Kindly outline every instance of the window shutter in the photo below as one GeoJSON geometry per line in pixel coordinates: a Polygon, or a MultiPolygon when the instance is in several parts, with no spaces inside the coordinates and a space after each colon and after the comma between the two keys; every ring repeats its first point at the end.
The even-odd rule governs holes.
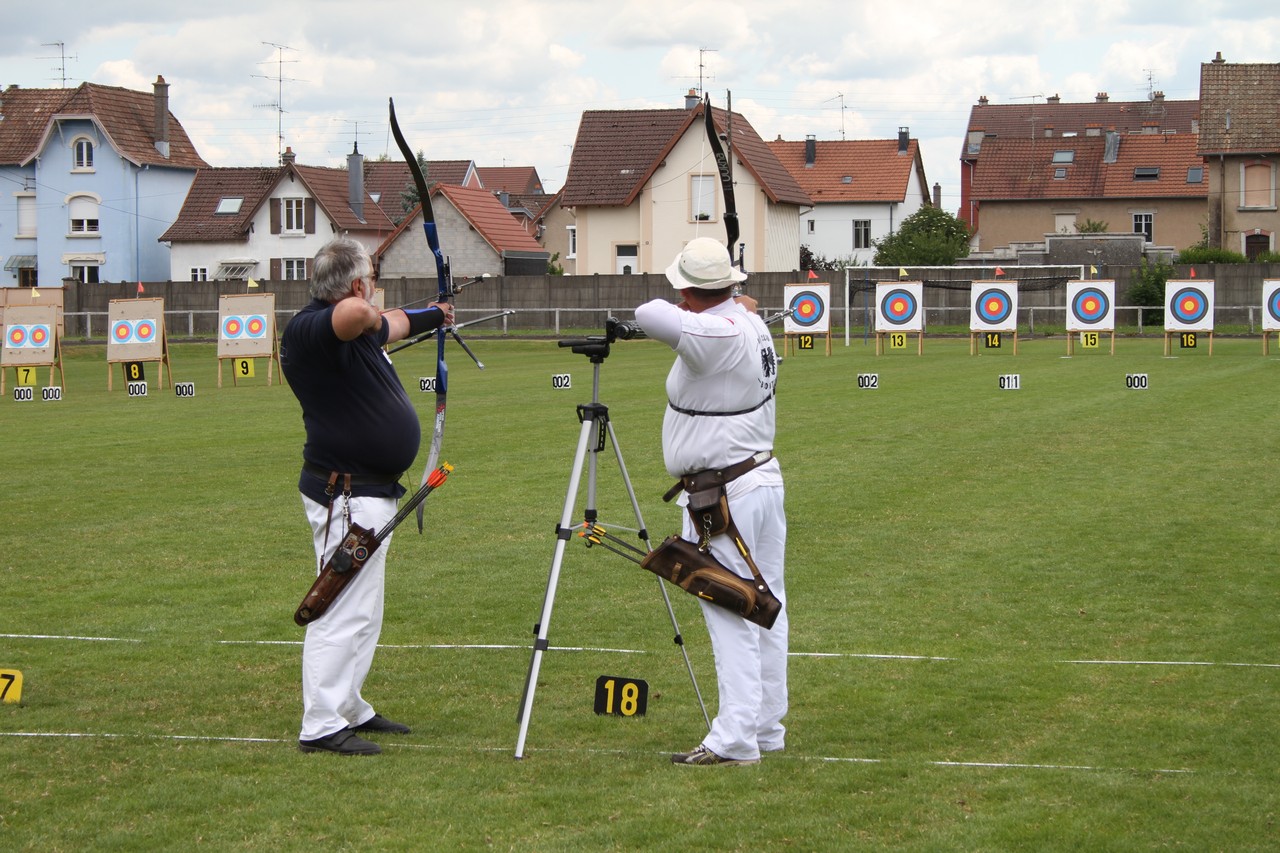
{"type": "Polygon", "coordinates": [[[278,199],[271,199],[269,203],[270,219],[270,234],[277,235],[281,233],[281,220],[282,200],[278,199]]]}
{"type": "Polygon", "coordinates": [[[304,230],[306,234],[316,234],[316,204],[314,198],[306,198],[304,205],[305,209],[304,216],[304,230]]]}
{"type": "Polygon", "coordinates": [[[282,280],[282,262],[280,258],[271,258],[269,262],[269,269],[270,267],[269,277],[271,281],[278,281],[282,280]]]}
{"type": "Polygon", "coordinates": [[[312,276],[311,270],[312,266],[312,259],[309,258],[304,260],[305,279],[309,281],[312,276]]]}

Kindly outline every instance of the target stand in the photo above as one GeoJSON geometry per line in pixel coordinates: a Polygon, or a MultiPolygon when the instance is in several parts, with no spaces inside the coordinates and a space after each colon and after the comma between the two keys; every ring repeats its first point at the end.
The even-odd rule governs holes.
{"type": "Polygon", "coordinates": [[[1280,279],[1268,279],[1263,281],[1263,291],[1262,334],[1263,356],[1269,355],[1270,351],[1269,339],[1271,334],[1275,333],[1280,337],[1280,279]]]}
{"type": "Polygon", "coordinates": [[[149,362],[159,362],[160,387],[164,389],[165,373],[167,368],[170,387],[173,383],[172,371],[164,321],[164,301],[160,298],[112,299],[108,305],[108,327],[109,333],[107,351],[108,391],[113,391],[113,365],[121,363],[127,383],[139,382],[139,377],[130,375],[131,366],[149,362]]]}
{"type": "Polygon", "coordinates": [[[279,345],[275,319],[275,293],[259,294],[225,294],[219,297],[219,332],[217,352],[218,364],[218,388],[223,386],[223,362],[229,360],[234,362],[232,373],[233,385],[238,386],[238,380],[242,374],[241,365],[246,365],[244,375],[252,375],[250,362],[256,358],[267,358],[267,387],[273,384],[273,366],[279,368],[279,345]]]}
{"type": "Polygon", "coordinates": [[[979,337],[1006,334],[1012,334],[1014,356],[1018,354],[1018,330],[1017,325],[1018,287],[1015,281],[972,281],[971,288],[970,340],[970,355],[977,355],[979,337]]]}
{"type": "Polygon", "coordinates": [[[783,321],[784,355],[790,355],[794,337],[797,349],[812,349],[813,342],[819,335],[826,335],[825,354],[831,356],[831,330],[828,313],[830,298],[830,285],[825,283],[808,284],[784,284],[784,298],[788,311],[783,321]]]}
{"type": "Polygon", "coordinates": [[[1067,357],[1073,357],[1078,335],[1084,348],[1097,348],[1101,335],[1110,334],[1110,354],[1115,355],[1115,279],[1091,279],[1068,282],[1066,294],[1067,357]]]}
{"type": "Polygon", "coordinates": [[[1186,346],[1195,346],[1196,343],[1186,344],[1188,336],[1207,334],[1209,339],[1208,355],[1213,355],[1215,282],[1209,279],[1203,280],[1188,279],[1184,280],[1170,280],[1166,282],[1164,339],[1164,357],[1171,357],[1174,336],[1181,338],[1186,346]]]}
{"type": "Polygon", "coordinates": [[[55,370],[61,378],[61,384],[65,386],[65,374],[62,363],[61,342],[57,320],[57,310],[54,306],[10,305],[3,314],[5,338],[0,353],[0,396],[6,392],[5,375],[8,368],[15,369],[15,385],[33,384],[23,379],[33,379],[35,367],[49,366],[49,385],[53,386],[55,370]]]}
{"type": "Polygon", "coordinates": [[[905,348],[907,336],[915,335],[917,339],[917,355],[923,355],[924,320],[925,316],[923,305],[923,282],[919,281],[877,282],[875,294],[875,316],[876,356],[885,352],[885,338],[889,340],[889,349],[905,348]]]}

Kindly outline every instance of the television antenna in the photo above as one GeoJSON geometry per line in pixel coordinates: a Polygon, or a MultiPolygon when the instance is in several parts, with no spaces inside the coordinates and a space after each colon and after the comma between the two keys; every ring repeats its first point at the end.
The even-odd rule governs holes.
{"type": "Polygon", "coordinates": [[[277,98],[275,102],[263,104],[255,104],[254,107],[265,108],[271,108],[277,110],[277,136],[278,150],[277,154],[278,162],[283,162],[283,143],[282,118],[285,111],[282,106],[283,100],[282,94],[283,88],[283,82],[308,82],[294,78],[286,78],[283,74],[283,63],[288,62],[293,63],[299,61],[295,59],[288,60],[284,59],[284,50],[295,50],[285,45],[267,42],[261,44],[275,48],[277,52],[277,57],[275,61],[277,65],[277,72],[276,76],[264,75],[250,75],[253,77],[277,81],[277,98]]]}
{"type": "Polygon", "coordinates": [[[42,57],[42,59],[52,59],[56,58],[60,60],[60,65],[57,69],[60,73],[61,88],[67,88],[67,73],[66,64],[68,59],[77,60],[77,56],[67,57],[65,43],[60,41],[51,43],[43,43],[42,46],[57,47],[60,52],[59,57],[42,57]]]}
{"type": "Polygon", "coordinates": [[[842,142],[846,139],[845,132],[845,113],[846,107],[843,93],[837,93],[837,95],[822,102],[824,104],[837,99],[840,101],[841,138],[842,142]]]}
{"type": "MultiPolygon", "coordinates": [[[[718,49],[703,48],[699,48],[698,74],[697,79],[698,82],[696,91],[700,99],[705,93],[705,82],[715,80],[714,76],[706,72],[705,54],[713,52],[718,52],[718,49]]],[[[678,77],[674,79],[696,79],[691,77],[678,77]]]]}

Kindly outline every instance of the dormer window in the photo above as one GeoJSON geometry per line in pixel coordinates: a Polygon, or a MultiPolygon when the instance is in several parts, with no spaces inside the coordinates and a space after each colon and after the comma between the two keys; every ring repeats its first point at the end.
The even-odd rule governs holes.
{"type": "Polygon", "coordinates": [[[77,170],[93,170],[94,166],[94,145],[91,139],[81,137],[75,140],[73,145],[74,157],[74,168],[77,170]]]}
{"type": "Polygon", "coordinates": [[[1136,167],[1134,170],[1133,179],[1136,181],[1155,181],[1159,179],[1160,171],[1160,167],[1136,167]]]}
{"type": "Polygon", "coordinates": [[[243,202],[243,197],[223,197],[219,201],[215,211],[215,215],[234,215],[240,212],[243,202]]]}
{"type": "Polygon", "coordinates": [[[1074,150],[1057,150],[1053,152],[1052,161],[1055,164],[1069,164],[1074,162],[1074,150]]]}

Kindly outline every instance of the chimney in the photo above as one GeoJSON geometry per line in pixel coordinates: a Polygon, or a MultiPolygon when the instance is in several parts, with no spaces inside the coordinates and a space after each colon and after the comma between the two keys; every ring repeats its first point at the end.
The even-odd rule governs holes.
{"type": "Polygon", "coordinates": [[[292,150],[291,146],[289,146],[281,156],[281,163],[284,165],[293,165],[296,159],[296,156],[292,150]]]}
{"type": "Polygon", "coordinates": [[[1054,95],[1047,98],[1047,103],[1051,105],[1056,105],[1060,103],[1060,95],[1056,93],[1054,95]]]}
{"type": "Polygon", "coordinates": [[[807,135],[805,141],[805,168],[814,168],[816,161],[816,137],[813,135],[807,135]]]}
{"type": "Polygon", "coordinates": [[[983,95],[978,98],[978,106],[986,106],[989,104],[989,100],[987,96],[983,95]]]}
{"type": "Polygon", "coordinates": [[[1215,57],[1212,61],[1213,64],[1222,64],[1226,62],[1222,55],[1221,51],[1217,51],[1215,57]]]}
{"type": "Polygon", "coordinates": [[[1109,101],[1109,97],[1108,93],[1104,92],[1098,92],[1095,97],[1095,103],[1104,103],[1109,101]]]}
{"type": "Polygon", "coordinates": [[[1154,91],[1150,99],[1156,104],[1163,104],[1165,95],[1162,91],[1154,91]]]}
{"type": "Polygon", "coordinates": [[[363,210],[363,203],[365,194],[364,175],[364,158],[358,151],[358,142],[353,147],[353,152],[347,158],[349,206],[358,219],[365,221],[363,210]]]}
{"type": "Polygon", "coordinates": [[[685,110],[694,110],[701,101],[697,94],[696,89],[690,88],[685,97],[685,110]]]}
{"type": "Polygon", "coordinates": [[[169,158],[169,131],[168,126],[169,110],[168,85],[162,76],[158,75],[153,85],[154,93],[154,127],[155,147],[165,158],[169,158]]]}
{"type": "Polygon", "coordinates": [[[935,182],[932,192],[932,201],[934,207],[940,209],[941,207],[942,189],[940,183],[935,182]]]}
{"type": "Polygon", "coordinates": [[[1109,128],[1105,133],[1104,154],[1103,162],[1108,164],[1117,162],[1118,150],[1120,143],[1120,133],[1113,128],[1109,128]]]}
{"type": "Polygon", "coordinates": [[[910,136],[909,135],[909,128],[900,126],[898,132],[898,154],[903,155],[908,152],[910,136]]]}

